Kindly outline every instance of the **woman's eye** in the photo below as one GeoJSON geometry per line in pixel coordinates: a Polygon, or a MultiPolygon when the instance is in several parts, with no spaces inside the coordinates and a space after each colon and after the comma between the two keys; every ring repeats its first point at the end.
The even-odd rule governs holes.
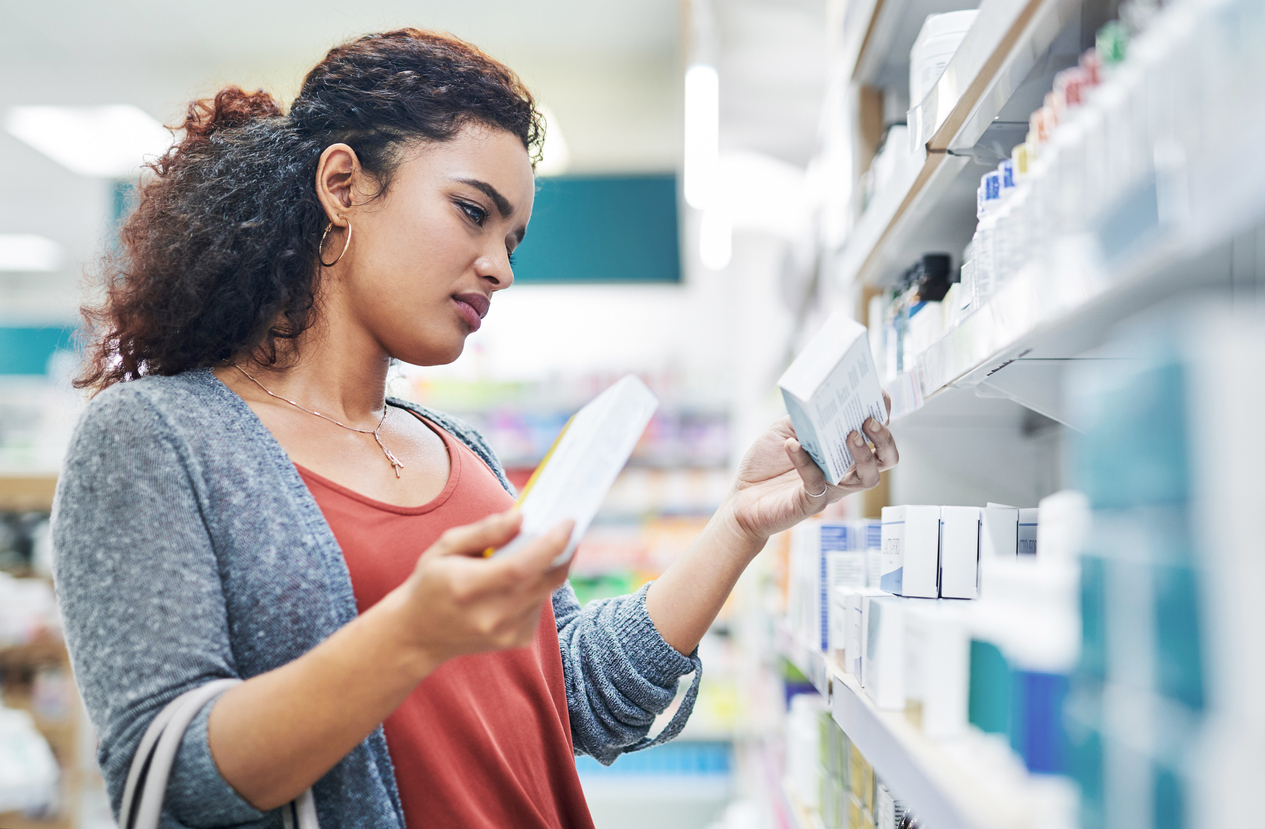
{"type": "Polygon", "coordinates": [[[478,206],[463,202],[459,202],[460,207],[470,220],[478,226],[482,227],[486,221],[487,217],[487,212],[478,206]]]}

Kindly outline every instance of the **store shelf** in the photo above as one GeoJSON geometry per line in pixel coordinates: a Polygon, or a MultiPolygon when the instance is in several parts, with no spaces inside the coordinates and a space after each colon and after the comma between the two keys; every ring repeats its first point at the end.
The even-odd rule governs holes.
{"type": "Polygon", "coordinates": [[[775,645],[779,653],[789,661],[807,678],[813,686],[824,698],[829,699],[831,674],[824,654],[800,641],[783,621],[778,623],[775,630],[775,645]]]}
{"type": "Polygon", "coordinates": [[[12,472],[0,474],[0,511],[36,511],[47,512],[51,509],[57,478],[55,473],[19,473],[12,472]]]}
{"type": "Polygon", "coordinates": [[[1007,791],[1007,786],[992,784],[981,775],[973,774],[958,760],[918,732],[905,718],[902,712],[879,711],[853,677],[835,669],[832,678],[831,708],[834,719],[875,769],[875,773],[919,816],[924,825],[945,829],[1001,829],[1026,826],[1031,812],[1019,791],[1007,791]]]}
{"type": "MultiPolygon", "coordinates": [[[[1167,178],[1198,184],[1183,189],[1182,205],[1171,214],[1194,219],[1166,222],[1157,214],[1122,255],[1108,258],[1095,237],[1061,240],[1049,261],[1033,263],[1004,284],[994,297],[914,358],[914,368],[893,383],[893,421],[915,423],[925,410],[937,411],[937,401],[960,391],[980,399],[1005,398],[1075,429],[1078,425],[1064,406],[1062,391],[1065,372],[1084,359],[1102,359],[1091,351],[1104,342],[1121,319],[1194,291],[1234,286],[1242,248],[1254,249],[1265,215],[1265,161],[1235,162],[1233,174],[1225,167],[1248,144],[1251,134],[1232,137],[1204,157],[1194,159],[1167,178]],[[1227,182],[1221,191],[1202,183],[1213,179],[1227,182]]],[[[1139,186],[1154,193],[1151,202],[1164,201],[1165,180],[1154,179],[1139,186]]]]}
{"type": "Polygon", "coordinates": [[[908,115],[914,155],[875,198],[852,230],[840,253],[837,270],[844,286],[857,281],[881,285],[891,280],[917,252],[945,245],[945,240],[959,237],[975,223],[969,196],[975,184],[960,180],[969,160],[968,156],[1060,32],[1079,11],[1082,0],[986,0],[980,6],[978,18],[928,97],[914,104],[908,115]],[[968,210],[940,210],[945,200],[968,210]]]}

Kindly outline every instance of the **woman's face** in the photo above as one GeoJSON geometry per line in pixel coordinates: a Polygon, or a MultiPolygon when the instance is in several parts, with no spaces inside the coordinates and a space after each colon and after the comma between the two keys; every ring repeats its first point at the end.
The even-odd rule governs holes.
{"type": "MultiPolygon", "coordinates": [[[[361,338],[393,357],[415,365],[449,364],[462,353],[466,337],[479,328],[494,293],[513,284],[510,255],[523,238],[533,207],[534,179],[529,157],[520,139],[508,132],[472,123],[447,142],[423,144],[406,151],[384,195],[370,199],[377,186],[370,180],[356,186],[352,209],[346,211],[353,233],[346,255],[323,279],[328,292],[321,302],[328,321],[341,328],[330,316],[342,315],[351,328],[331,334],[361,338]]],[[[339,254],[346,237],[332,233],[323,253],[327,262],[339,254]]]]}

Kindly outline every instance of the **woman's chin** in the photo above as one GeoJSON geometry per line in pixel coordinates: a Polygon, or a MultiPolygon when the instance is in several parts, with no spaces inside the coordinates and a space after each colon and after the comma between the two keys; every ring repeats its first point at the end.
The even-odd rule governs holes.
{"type": "Polygon", "coordinates": [[[461,337],[456,343],[442,345],[432,344],[426,347],[404,349],[393,355],[394,358],[410,364],[421,366],[430,366],[447,365],[457,360],[464,351],[465,338],[461,337]]]}

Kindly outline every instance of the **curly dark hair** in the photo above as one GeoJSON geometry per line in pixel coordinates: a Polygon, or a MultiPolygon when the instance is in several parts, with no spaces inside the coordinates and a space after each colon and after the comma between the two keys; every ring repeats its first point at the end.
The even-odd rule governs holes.
{"type": "Polygon", "coordinates": [[[543,141],[543,123],[533,98],[516,74],[472,45],[448,35],[410,28],[362,37],[331,50],[307,76],[287,115],[269,94],[230,87],[189,105],[181,140],[153,165],[139,192],[138,205],[122,227],[120,248],[105,258],[99,275],[106,291],[102,303],[84,307],[89,357],[75,385],[96,390],[147,374],[170,375],[248,355],[270,366],[293,356],[293,341],[312,324],[319,276],[318,247],[327,220],[314,188],[317,165],[324,148],[341,141],[354,149],[364,170],[386,190],[405,147],[417,141],[445,142],[472,121],[507,131],[521,139],[536,164],[543,141]]]}

